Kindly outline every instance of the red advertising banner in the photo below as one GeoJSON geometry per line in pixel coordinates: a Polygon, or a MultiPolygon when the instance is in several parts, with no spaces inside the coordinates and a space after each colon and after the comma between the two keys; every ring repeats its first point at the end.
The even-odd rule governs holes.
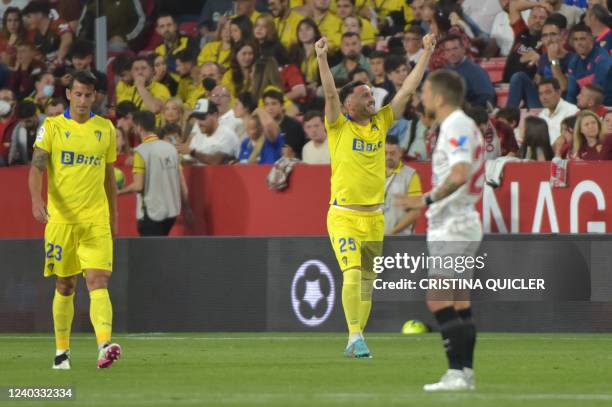
{"type": "MultiPolygon", "coordinates": [[[[180,218],[171,235],[264,236],[326,235],[326,215],[328,206],[330,170],[328,166],[296,166],[290,178],[289,187],[282,192],[269,190],[265,181],[271,166],[231,166],[190,167],[185,170],[190,193],[190,199],[196,220],[194,224],[186,226],[180,218]]],[[[552,187],[549,181],[551,172],[550,163],[512,163],[505,166],[501,186],[497,188],[485,187],[483,202],[479,205],[486,233],[612,233],[612,212],[607,208],[612,201],[612,162],[571,162],[567,170],[567,186],[563,188],[552,187]]],[[[33,219],[27,184],[28,167],[0,168],[0,187],[3,195],[0,201],[0,238],[41,238],[44,228],[33,219]]],[[[120,236],[136,236],[135,195],[119,197],[120,236]]],[[[424,189],[428,191],[430,183],[430,166],[426,163],[413,164],[421,176],[424,189]]],[[[416,233],[424,233],[427,222],[423,215],[417,222],[416,233]]]]}

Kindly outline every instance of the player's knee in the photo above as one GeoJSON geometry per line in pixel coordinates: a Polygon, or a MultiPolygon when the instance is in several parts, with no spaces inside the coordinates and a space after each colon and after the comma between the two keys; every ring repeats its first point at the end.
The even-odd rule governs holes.
{"type": "Polygon", "coordinates": [[[86,281],[87,286],[89,291],[92,291],[98,289],[104,289],[108,287],[109,276],[106,274],[102,274],[96,273],[87,276],[86,281]]]}
{"type": "Polygon", "coordinates": [[[68,278],[57,278],[56,283],[56,289],[61,295],[66,296],[72,295],[74,293],[76,286],[76,277],[72,277],[68,278]]]}

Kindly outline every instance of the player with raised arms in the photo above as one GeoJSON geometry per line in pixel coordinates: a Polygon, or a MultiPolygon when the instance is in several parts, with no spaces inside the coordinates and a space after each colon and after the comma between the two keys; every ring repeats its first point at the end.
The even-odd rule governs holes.
{"type": "Polygon", "coordinates": [[[114,126],[110,121],[94,114],[91,109],[95,101],[97,80],[90,72],[78,71],[73,76],[66,92],[70,107],[62,115],[47,118],[37,134],[29,178],[29,186],[32,202],[32,212],[36,220],[45,224],[45,260],[44,277],[56,276],[55,292],[52,308],[56,346],[56,355],[52,368],[57,369],[70,369],[70,337],[72,321],[74,316],[74,296],[78,275],[83,273],[90,296],[90,316],[98,344],[97,368],[107,368],[120,357],[121,349],[119,345],[111,342],[113,312],[108,290],[108,285],[113,263],[113,236],[116,229],[116,188],[113,165],[116,158],[116,135],[114,126]],[[48,206],[42,196],[43,175],[46,171],[48,180],[48,206]]]}
{"type": "Polygon", "coordinates": [[[347,357],[370,358],[371,354],[362,335],[371,311],[373,282],[376,274],[366,265],[362,268],[362,253],[369,257],[381,254],[384,229],[384,219],[381,207],[384,201],[385,179],[385,144],[387,132],[394,122],[395,118],[403,115],[406,106],[422,79],[429,59],[435,46],[435,38],[428,34],[423,40],[425,50],[414,69],[406,79],[389,104],[376,111],[374,98],[370,87],[359,81],[349,82],[338,93],[327,60],[328,42],[325,36],[315,43],[315,47],[325,99],[325,125],[327,130],[331,160],[331,195],[327,221],[328,233],[338,262],[343,273],[342,302],[350,336],[344,353],[347,357]]]}
{"type": "MultiPolygon", "coordinates": [[[[421,197],[395,196],[396,205],[409,209],[428,206],[427,215],[428,220],[427,239],[429,255],[437,257],[457,257],[475,256],[483,236],[480,216],[474,205],[481,199],[484,182],[484,149],[483,139],[477,125],[463,111],[465,88],[464,80],[456,73],[446,70],[439,70],[430,74],[423,85],[422,101],[427,114],[433,115],[441,130],[432,156],[432,190],[421,197]]],[[[476,329],[472,319],[469,290],[442,290],[430,289],[427,293],[427,305],[439,324],[445,347],[449,368],[438,383],[424,385],[424,391],[461,390],[475,390],[473,366],[473,357],[476,338],[476,329]]],[[[455,270],[443,267],[428,270],[429,278],[451,279],[472,278],[473,270],[455,270]]]]}

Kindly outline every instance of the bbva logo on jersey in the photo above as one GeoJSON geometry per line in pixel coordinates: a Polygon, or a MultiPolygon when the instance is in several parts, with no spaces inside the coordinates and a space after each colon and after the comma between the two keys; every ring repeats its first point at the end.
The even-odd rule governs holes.
{"type": "Polygon", "coordinates": [[[72,151],[62,151],[61,156],[61,163],[64,165],[87,165],[100,166],[102,161],[102,157],[96,156],[87,156],[83,154],[77,154],[72,151]]]}
{"type": "Polygon", "coordinates": [[[368,143],[364,141],[354,137],[353,142],[352,149],[353,151],[366,152],[371,152],[378,151],[382,146],[382,141],[380,141],[376,143],[368,143]]]}

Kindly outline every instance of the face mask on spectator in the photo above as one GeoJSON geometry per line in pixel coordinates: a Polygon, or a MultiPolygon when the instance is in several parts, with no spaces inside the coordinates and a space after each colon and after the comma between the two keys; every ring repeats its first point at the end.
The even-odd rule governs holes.
{"type": "Polygon", "coordinates": [[[43,88],[43,94],[48,97],[50,97],[54,95],[55,89],[54,85],[45,85],[43,88]]]}

